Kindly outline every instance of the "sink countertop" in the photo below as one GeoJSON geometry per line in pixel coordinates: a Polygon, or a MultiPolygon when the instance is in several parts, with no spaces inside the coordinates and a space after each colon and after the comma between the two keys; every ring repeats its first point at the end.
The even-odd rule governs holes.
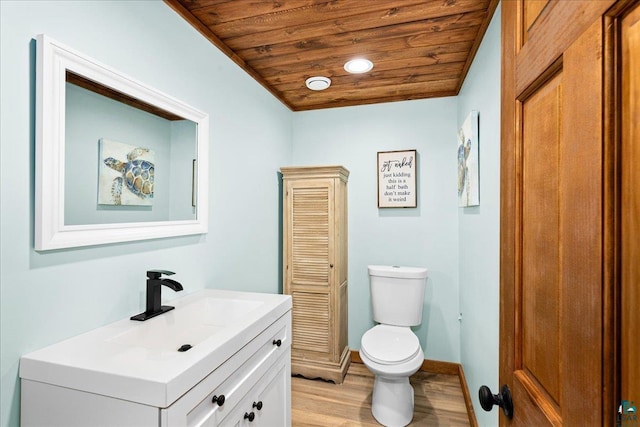
{"type": "Polygon", "coordinates": [[[290,310],[292,306],[291,297],[287,295],[205,289],[171,301],[175,309],[144,322],[125,319],[96,329],[22,356],[20,363],[20,378],[26,379],[99,394],[164,408],[169,406],[198,382],[218,367],[259,333],[290,310]],[[205,298],[241,300],[263,302],[226,326],[217,328],[213,335],[195,344],[186,352],[132,345],[120,342],[118,337],[140,328],[149,327],[153,321],[157,327],[175,322],[180,310],[205,298]]]}

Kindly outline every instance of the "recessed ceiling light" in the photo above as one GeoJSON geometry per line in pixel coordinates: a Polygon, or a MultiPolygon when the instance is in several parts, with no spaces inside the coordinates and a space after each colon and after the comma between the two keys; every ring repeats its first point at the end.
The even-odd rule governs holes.
{"type": "Polygon", "coordinates": [[[306,80],[306,86],[310,89],[316,91],[325,90],[330,86],[331,82],[329,78],[321,76],[314,76],[316,77],[311,77],[306,80]]]}
{"type": "Polygon", "coordinates": [[[364,73],[369,71],[373,68],[373,64],[370,60],[362,58],[357,58],[349,61],[345,63],[344,68],[347,72],[356,74],[360,73],[364,73]]]}

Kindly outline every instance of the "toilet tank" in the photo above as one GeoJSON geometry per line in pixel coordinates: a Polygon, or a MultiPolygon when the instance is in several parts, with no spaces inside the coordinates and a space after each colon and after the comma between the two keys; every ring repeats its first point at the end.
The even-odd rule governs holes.
{"type": "Polygon", "coordinates": [[[374,321],[383,324],[399,326],[416,326],[421,324],[422,318],[424,295],[427,273],[427,268],[370,265],[368,269],[370,280],[370,287],[374,321]]]}

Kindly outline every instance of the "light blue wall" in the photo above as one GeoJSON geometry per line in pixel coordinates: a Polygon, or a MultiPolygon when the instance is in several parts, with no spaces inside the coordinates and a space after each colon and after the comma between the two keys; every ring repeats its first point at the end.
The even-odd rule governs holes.
{"type": "Polygon", "coordinates": [[[349,347],[359,350],[362,334],[373,325],[371,313],[367,264],[421,266],[429,269],[422,324],[416,331],[427,359],[459,362],[458,285],[458,219],[455,160],[456,156],[456,97],[450,97],[296,113],[293,118],[293,164],[299,165],[341,164],[350,171],[348,186],[349,292],[349,347]],[[377,151],[416,149],[418,153],[418,208],[378,209],[377,204],[377,151]]]}
{"type": "Polygon", "coordinates": [[[501,9],[499,4],[458,97],[458,126],[462,124],[470,110],[479,110],[480,207],[459,208],[458,226],[459,230],[459,258],[460,308],[462,315],[460,338],[460,348],[461,360],[480,427],[498,425],[498,409],[487,413],[480,407],[477,397],[479,386],[487,384],[496,393],[498,389],[499,291],[499,229],[500,195],[500,31],[501,9]]]}
{"type": "MultiPolygon", "coordinates": [[[[206,287],[276,292],[280,289],[279,198],[278,169],[291,161],[291,112],[232,62],[161,1],[38,1],[30,2],[1,0],[0,5],[0,45],[2,58],[0,72],[1,113],[0,122],[0,327],[1,383],[0,426],[17,426],[19,421],[19,357],[28,352],[141,311],[144,307],[145,269],[164,268],[177,272],[175,278],[183,284],[186,294],[206,287]],[[209,200],[210,221],[207,235],[38,253],[33,250],[34,186],[34,37],[42,33],[209,114],[211,177],[209,200]]],[[[164,291],[165,300],[180,295],[164,291]]]]}

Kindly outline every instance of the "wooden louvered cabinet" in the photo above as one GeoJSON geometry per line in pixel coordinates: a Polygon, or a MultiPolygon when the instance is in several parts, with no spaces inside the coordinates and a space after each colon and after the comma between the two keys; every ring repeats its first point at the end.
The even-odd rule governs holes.
{"type": "Polygon", "coordinates": [[[281,167],[283,182],[283,292],[292,296],[293,301],[292,352],[292,374],[298,374],[308,378],[321,378],[341,384],[351,361],[348,345],[347,246],[347,182],[349,171],[340,166],[321,166],[317,167],[281,167]]]}

